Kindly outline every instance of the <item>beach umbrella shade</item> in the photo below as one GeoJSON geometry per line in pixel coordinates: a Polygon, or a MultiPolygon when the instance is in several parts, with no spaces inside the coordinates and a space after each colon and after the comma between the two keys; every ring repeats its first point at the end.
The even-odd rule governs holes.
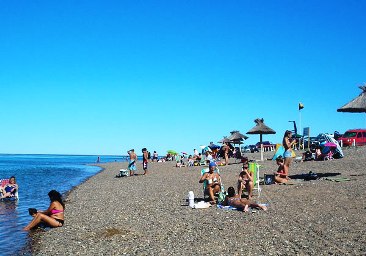
{"type": "Polygon", "coordinates": [[[242,134],[238,131],[232,131],[231,133],[230,131],[231,135],[227,138],[230,139],[232,141],[242,141],[248,139],[248,136],[242,134]]]}
{"type": "Polygon", "coordinates": [[[218,141],[218,143],[222,143],[220,144],[231,142],[230,139],[229,139],[226,137],[225,136],[222,140],[218,141]]]}
{"type": "Polygon", "coordinates": [[[167,150],[167,153],[173,155],[177,155],[178,153],[174,150],[167,150]]]}
{"type": "Polygon", "coordinates": [[[359,87],[362,91],[362,93],[357,97],[337,110],[337,112],[341,112],[360,113],[366,113],[366,82],[363,86],[359,86],[359,87]]]}
{"type": "Polygon", "coordinates": [[[261,161],[263,161],[263,157],[262,142],[263,141],[262,138],[263,134],[275,134],[276,132],[272,129],[266,125],[264,124],[264,120],[263,118],[261,119],[258,118],[253,121],[257,124],[252,128],[252,129],[247,132],[247,134],[258,134],[260,135],[261,153],[261,161]]]}

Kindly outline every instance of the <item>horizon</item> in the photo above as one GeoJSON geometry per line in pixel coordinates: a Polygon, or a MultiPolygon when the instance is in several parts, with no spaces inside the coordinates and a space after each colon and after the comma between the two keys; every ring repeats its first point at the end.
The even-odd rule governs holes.
{"type": "MultiPolygon", "coordinates": [[[[276,131],[276,135],[264,135],[262,141],[281,142],[285,130],[294,130],[291,120],[295,120],[301,135],[303,127],[310,127],[310,136],[337,131],[343,134],[346,130],[366,126],[366,114],[340,113],[336,110],[358,96],[362,91],[357,87],[365,82],[366,54],[363,16],[366,5],[366,1],[294,1],[270,2],[234,1],[227,3],[203,0],[198,2],[152,1],[110,1],[50,2],[42,0],[35,2],[21,1],[0,3],[1,29],[6,38],[0,42],[2,53],[0,80],[2,91],[0,98],[1,136],[0,151],[12,154],[111,155],[117,156],[133,147],[138,151],[145,146],[151,153],[155,150],[161,155],[170,149],[180,152],[192,152],[201,145],[208,145],[210,141],[216,143],[235,129],[244,134],[255,126],[255,118],[263,118],[266,125],[276,131]],[[300,113],[297,105],[301,102],[304,106],[300,113]]],[[[250,135],[244,145],[257,144],[260,135],[250,135]]]]}

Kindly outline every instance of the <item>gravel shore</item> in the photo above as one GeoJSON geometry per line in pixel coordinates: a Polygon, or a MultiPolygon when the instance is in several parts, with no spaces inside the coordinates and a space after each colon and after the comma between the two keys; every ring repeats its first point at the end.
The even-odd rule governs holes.
{"type": "MultiPolygon", "coordinates": [[[[323,179],[312,181],[299,181],[293,185],[263,185],[261,196],[254,196],[255,201],[269,204],[267,212],[245,213],[238,211],[228,211],[211,207],[207,209],[192,209],[187,206],[187,195],[190,190],[194,192],[196,199],[203,198],[202,184],[198,183],[201,167],[175,168],[173,162],[149,164],[150,174],[124,178],[115,178],[120,168],[126,168],[127,163],[112,163],[99,165],[105,169],[71,191],[66,200],[65,225],[61,228],[52,229],[46,232],[32,231],[33,242],[33,255],[205,255],[209,254],[222,255],[338,255],[342,254],[359,255],[366,255],[366,213],[366,170],[366,146],[343,150],[346,156],[342,159],[320,162],[308,162],[292,163],[290,175],[312,172],[331,175],[339,173],[338,177],[346,177],[352,180],[345,182],[334,182],[323,179]]],[[[222,179],[226,189],[230,186],[236,187],[236,181],[242,165],[233,163],[220,168],[222,179]]],[[[276,168],[275,161],[261,161],[261,177],[265,173],[271,174],[276,168]]],[[[247,153],[248,159],[259,159],[259,153],[247,153]]],[[[265,157],[272,157],[275,152],[265,152],[265,157]]],[[[142,164],[138,163],[138,171],[142,174],[142,164]]]]}

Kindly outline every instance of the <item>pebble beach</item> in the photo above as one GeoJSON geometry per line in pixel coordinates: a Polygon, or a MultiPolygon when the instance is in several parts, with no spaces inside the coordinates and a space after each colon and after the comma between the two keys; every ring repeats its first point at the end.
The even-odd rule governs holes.
{"type": "MultiPolygon", "coordinates": [[[[127,163],[118,162],[99,165],[103,170],[72,190],[66,197],[65,223],[63,227],[45,231],[36,230],[31,232],[32,243],[31,247],[33,255],[204,255],[212,254],[225,255],[366,255],[366,170],[366,147],[344,149],[345,158],[327,161],[293,162],[290,168],[290,175],[304,174],[310,171],[330,177],[345,177],[351,180],[340,182],[329,181],[324,178],[311,181],[293,179],[290,185],[262,185],[260,195],[255,191],[253,201],[268,204],[268,211],[258,211],[246,213],[240,211],[219,209],[215,206],[204,209],[193,209],[188,207],[187,196],[189,191],[193,191],[197,202],[203,198],[202,184],[198,183],[202,166],[175,168],[175,162],[149,163],[149,174],[120,178],[114,177],[119,173],[119,169],[127,167],[127,163]]],[[[225,189],[236,184],[241,165],[230,158],[231,165],[219,167],[225,189]]],[[[273,173],[277,168],[275,161],[266,160],[260,163],[260,176],[273,173]]],[[[247,153],[248,160],[260,160],[260,153],[247,153]]],[[[271,158],[275,152],[264,152],[265,158],[271,158]]],[[[138,173],[142,174],[142,163],[138,162],[138,173]]]]}

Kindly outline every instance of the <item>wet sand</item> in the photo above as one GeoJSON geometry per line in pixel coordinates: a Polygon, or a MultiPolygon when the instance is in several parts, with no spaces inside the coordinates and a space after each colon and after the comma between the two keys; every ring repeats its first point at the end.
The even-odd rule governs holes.
{"type": "MultiPolygon", "coordinates": [[[[335,254],[366,255],[366,230],[366,203],[365,199],[366,191],[366,147],[344,149],[345,157],[342,159],[320,162],[307,162],[293,163],[290,169],[290,175],[306,173],[310,171],[326,175],[332,175],[339,173],[338,177],[351,178],[346,182],[334,182],[323,179],[312,181],[299,180],[293,185],[263,185],[260,198],[255,192],[254,200],[260,203],[269,203],[267,212],[246,213],[238,211],[229,211],[211,207],[207,209],[190,209],[186,201],[188,192],[192,189],[197,200],[203,197],[202,184],[198,183],[202,167],[174,168],[174,162],[149,164],[150,175],[141,175],[125,178],[115,178],[120,168],[126,168],[127,163],[112,163],[99,165],[105,169],[71,191],[66,198],[65,226],[44,232],[35,231],[31,233],[34,240],[32,251],[36,255],[205,255],[212,253],[218,255],[324,255],[335,254]]],[[[241,166],[231,159],[231,165],[220,167],[222,179],[226,189],[230,186],[235,186],[241,166]]],[[[261,161],[261,177],[265,173],[269,174],[276,170],[275,161],[261,161]]],[[[260,157],[258,153],[246,153],[249,159],[258,160],[260,157]]],[[[265,152],[265,158],[273,156],[274,152],[265,152]]],[[[142,164],[138,163],[138,171],[142,174],[142,164]]]]}

